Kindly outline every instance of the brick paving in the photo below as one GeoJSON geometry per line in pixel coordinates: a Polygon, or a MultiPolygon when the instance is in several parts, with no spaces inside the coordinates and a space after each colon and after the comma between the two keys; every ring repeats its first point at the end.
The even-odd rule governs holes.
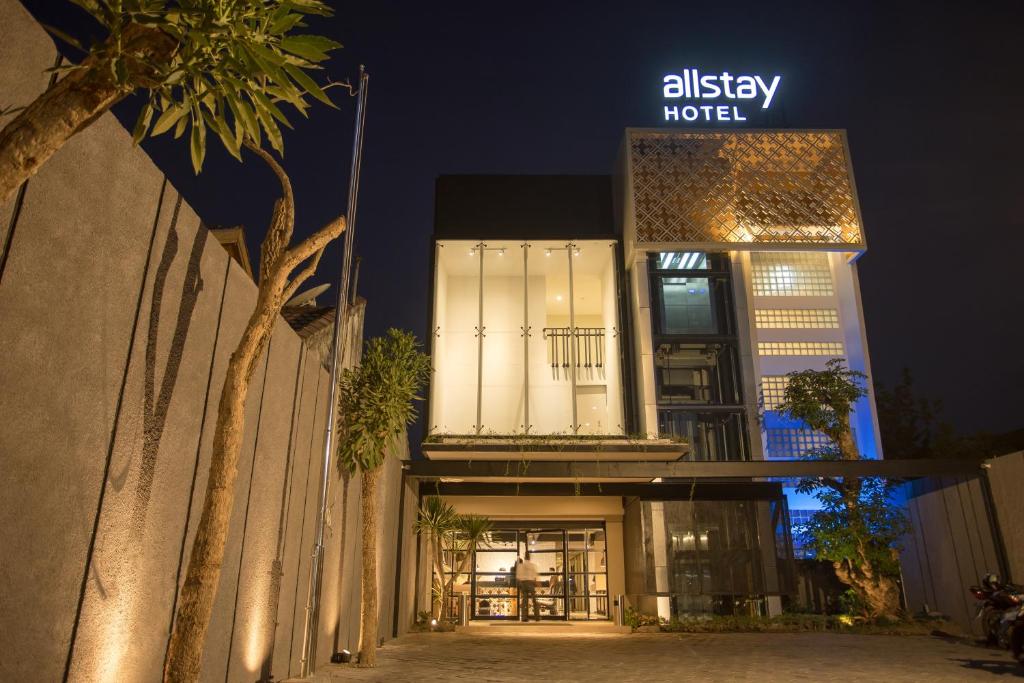
{"type": "Polygon", "coordinates": [[[521,635],[462,633],[411,634],[390,642],[378,651],[378,665],[374,670],[347,666],[329,666],[317,673],[316,683],[339,681],[472,681],[481,683],[598,681],[632,682],[677,681],[852,681],[984,681],[1011,680],[1022,674],[1007,652],[934,637],[863,636],[839,634],[585,634],[532,633],[521,635]]]}

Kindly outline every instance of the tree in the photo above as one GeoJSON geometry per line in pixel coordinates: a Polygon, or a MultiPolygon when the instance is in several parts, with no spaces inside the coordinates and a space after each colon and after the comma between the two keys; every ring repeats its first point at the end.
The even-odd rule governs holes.
{"type": "Polygon", "coordinates": [[[269,153],[252,143],[247,143],[248,148],[270,166],[279,180],[283,196],[275,203],[270,226],[261,248],[257,302],[235,350],[230,357],[218,408],[210,467],[202,512],[178,606],[164,674],[164,681],[194,681],[198,679],[203,645],[217,589],[234,496],[235,482],[244,426],[244,408],[250,383],[260,357],[266,349],[282,306],[315,271],[326,245],[345,230],[345,218],[340,216],[297,245],[290,247],[294,226],[294,201],[291,184],[284,170],[269,153]],[[305,267],[292,278],[291,273],[304,263],[305,267]]]}
{"type": "MultiPolygon", "coordinates": [[[[246,138],[260,147],[263,134],[277,152],[284,153],[280,125],[291,127],[279,105],[286,102],[306,115],[306,94],[331,105],[322,87],[309,75],[339,44],[321,36],[294,33],[307,15],[329,15],[333,11],[321,0],[71,0],[82,7],[109,32],[106,39],[88,49],[88,55],[80,64],[67,67],[63,76],[0,130],[0,204],[9,200],[21,184],[35,174],[42,165],[74,135],[90,125],[115,104],[134,92],[143,91],[147,97],[132,134],[135,141],[172,130],[176,138],[188,132],[192,164],[198,174],[205,156],[207,131],[212,130],[232,155],[241,160],[241,151],[246,138]]],[[[62,38],[81,48],[73,38],[57,32],[62,38]]]]}
{"type": "Polygon", "coordinates": [[[493,525],[488,518],[471,514],[461,515],[448,503],[438,496],[430,496],[425,499],[421,505],[413,530],[425,536],[431,544],[433,557],[434,591],[437,598],[437,609],[435,613],[439,619],[451,617],[450,601],[453,587],[458,577],[470,571],[474,550],[480,545],[488,545],[493,525]],[[453,572],[449,575],[445,568],[444,557],[445,550],[451,552],[454,560],[458,560],[458,566],[452,566],[453,572]]]}
{"type": "Polygon", "coordinates": [[[415,402],[423,399],[417,395],[428,379],[431,371],[430,357],[420,351],[420,344],[412,333],[390,328],[384,337],[372,339],[367,343],[359,366],[345,370],[339,384],[339,428],[338,465],[350,473],[361,472],[362,547],[361,602],[361,619],[359,663],[365,666],[375,666],[378,635],[377,576],[376,542],[379,504],[378,497],[380,471],[388,450],[416,417],[415,402]]]}
{"type": "MultiPolygon", "coordinates": [[[[906,520],[902,512],[890,499],[891,487],[885,480],[850,477],[821,477],[801,481],[797,491],[813,494],[822,504],[822,509],[814,514],[808,526],[808,542],[820,559],[832,562],[837,578],[857,592],[867,616],[892,618],[899,614],[898,563],[898,540],[906,530],[906,520]]],[[[830,437],[835,446],[809,455],[819,459],[852,461],[862,459],[850,430],[850,414],[856,402],[866,395],[864,374],[847,368],[842,359],[831,359],[823,371],[809,370],[789,373],[784,399],[775,409],[830,437]]]]}
{"type": "Polygon", "coordinates": [[[414,528],[416,532],[426,537],[432,547],[434,582],[438,608],[435,613],[438,618],[443,618],[445,610],[445,597],[446,575],[444,564],[444,554],[446,539],[457,529],[458,515],[453,506],[438,496],[429,496],[422,502],[414,528]]]}

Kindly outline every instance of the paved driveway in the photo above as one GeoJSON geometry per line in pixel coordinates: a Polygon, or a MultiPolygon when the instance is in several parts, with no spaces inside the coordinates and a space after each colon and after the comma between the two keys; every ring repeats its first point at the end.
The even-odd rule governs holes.
{"type": "Polygon", "coordinates": [[[378,667],[370,670],[338,665],[322,669],[316,681],[467,681],[484,682],[609,681],[622,682],[687,681],[881,681],[985,681],[1014,680],[1020,674],[1008,653],[931,637],[902,637],[823,634],[577,634],[482,635],[462,633],[412,634],[391,642],[378,651],[378,667]]]}

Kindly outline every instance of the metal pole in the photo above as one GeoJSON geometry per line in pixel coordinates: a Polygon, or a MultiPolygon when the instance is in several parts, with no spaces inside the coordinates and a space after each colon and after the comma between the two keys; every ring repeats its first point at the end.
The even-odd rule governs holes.
{"type": "Polygon", "coordinates": [[[479,435],[482,430],[482,386],[484,327],[483,323],[484,303],[484,253],[486,245],[481,241],[477,247],[479,254],[479,286],[478,291],[479,295],[478,326],[478,367],[476,401],[476,417],[475,434],[479,435]]]}
{"type": "Polygon", "coordinates": [[[567,337],[569,344],[568,352],[570,359],[571,393],[572,405],[572,426],[573,434],[577,435],[579,427],[577,399],[577,376],[576,365],[578,361],[576,343],[577,339],[576,334],[574,311],[573,261],[575,244],[571,242],[567,244],[569,285],[569,328],[567,337]]]}
{"type": "Polygon", "coordinates": [[[325,523],[331,464],[337,415],[337,387],[345,322],[349,307],[349,285],[356,220],[358,195],[365,123],[365,110],[368,86],[368,75],[361,64],[360,69],[353,152],[351,165],[344,246],[332,341],[330,382],[323,453],[321,466],[317,515],[310,573],[310,580],[305,618],[301,664],[301,677],[310,676],[315,666],[317,639],[322,583],[325,523]]]}
{"type": "Polygon", "coordinates": [[[529,244],[524,242],[522,246],[523,252],[523,266],[524,284],[523,288],[524,298],[524,312],[523,325],[524,351],[524,434],[529,434],[530,425],[529,408],[529,351],[530,331],[528,301],[529,296],[528,277],[528,256],[529,244]]]}

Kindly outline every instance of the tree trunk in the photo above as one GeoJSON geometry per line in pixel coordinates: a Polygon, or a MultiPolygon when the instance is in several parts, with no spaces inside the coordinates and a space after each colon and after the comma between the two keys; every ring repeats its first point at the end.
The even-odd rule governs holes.
{"type": "Polygon", "coordinates": [[[117,84],[110,61],[88,57],[80,67],[71,71],[35,99],[0,131],[0,204],[7,202],[22,184],[36,173],[40,167],[74,135],[87,127],[137,87],[144,87],[155,74],[153,66],[167,61],[177,44],[172,38],[158,29],[137,25],[127,27],[121,35],[129,80],[128,84],[117,84]]]}
{"type": "Polygon", "coordinates": [[[868,617],[874,619],[882,617],[895,620],[899,618],[900,608],[900,595],[899,588],[895,580],[887,576],[877,575],[869,563],[863,563],[847,567],[845,562],[833,562],[837,578],[843,583],[851,587],[864,601],[868,617]]]}
{"type": "Polygon", "coordinates": [[[269,340],[278,308],[266,305],[265,297],[261,296],[236,350],[231,356],[220,400],[204,504],[180,598],[163,680],[176,683],[197,681],[199,677],[203,647],[219,580],[233,502],[237,467],[244,430],[244,411],[249,385],[258,360],[269,340]]]}
{"type": "Polygon", "coordinates": [[[361,485],[362,527],[361,620],[359,654],[359,665],[369,667],[375,666],[378,635],[377,556],[378,489],[382,465],[370,470],[363,470],[361,485]]]}

